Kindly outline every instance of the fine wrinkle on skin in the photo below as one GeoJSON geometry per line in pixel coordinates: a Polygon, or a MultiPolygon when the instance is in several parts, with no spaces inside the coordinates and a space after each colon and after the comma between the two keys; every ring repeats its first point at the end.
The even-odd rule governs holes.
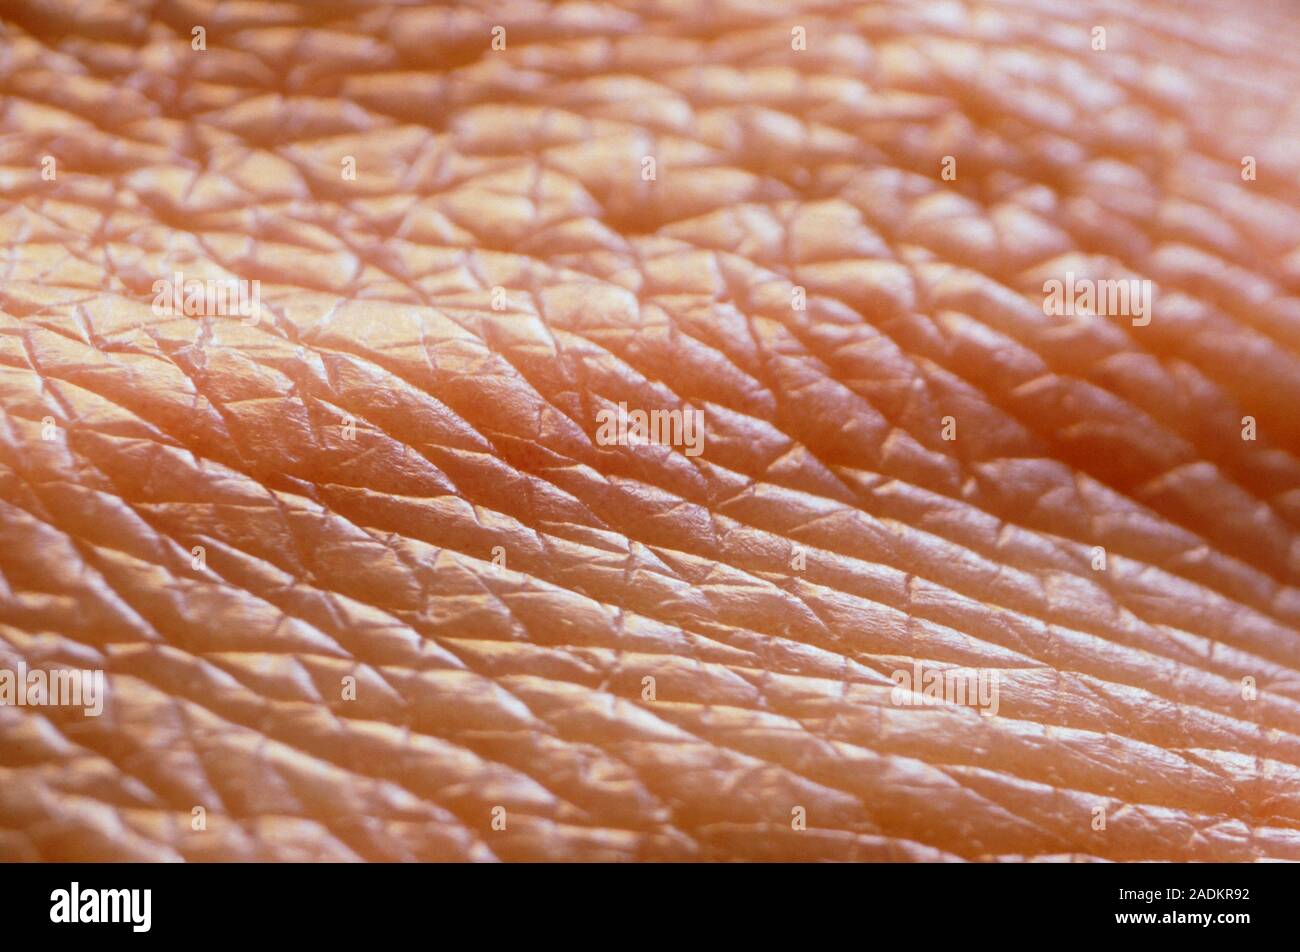
{"type": "Polygon", "coordinates": [[[516,3],[426,7],[49,2],[0,11],[0,664],[104,669],[105,712],[0,705],[0,860],[1300,860],[1300,83],[1294,13],[1277,4],[955,3],[662,6],[516,3]],[[916,663],[998,673],[999,710],[895,704],[891,675],[916,663]],[[1151,318],[1045,314],[1043,283],[1071,275],[1152,282],[1151,318]],[[262,320],[157,311],[155,280],[258,280],[262,320]],[[703,413],[701,452],[600,439],[599,412],[620,408],[703,413]]]}

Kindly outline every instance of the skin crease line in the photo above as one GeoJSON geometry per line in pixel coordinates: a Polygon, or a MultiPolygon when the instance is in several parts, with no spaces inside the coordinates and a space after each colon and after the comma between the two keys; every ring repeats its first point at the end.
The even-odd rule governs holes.
{"type": "Polygon", "coordinates": [[[0,861],[1300,861],[1300,13],[1287,4],[1048,2],[709,4],[245,4],[48,1],[6,5],[0,28],[0,861]]]}

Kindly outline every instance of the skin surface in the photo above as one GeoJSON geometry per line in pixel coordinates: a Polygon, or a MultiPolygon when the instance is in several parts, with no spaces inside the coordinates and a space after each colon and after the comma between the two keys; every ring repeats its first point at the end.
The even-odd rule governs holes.
{"type": "Polygon", "coordinates": [[[1191,860],[1300,859],[1300,71],[1293,6],[1091,3],[541,4],[47,3],[6,4],[0,57],[0,666],[102,668],[109,696],[99,718],[65,707],[0,707],[0,859],[7,860],[1191,860]],[[152,284],[175,273],[260,280],[263,319],[156,314],[152,284]],[[1066,275],[1152,280],[1152,319],[1043,313],[1043,283],[1066,275]],[[999,710],[895,704],[891,674],[916,662],[998,674],[999,710]],[[616,406],[704,411],[704,449],[599,443],[597,413],[616,406]]]}

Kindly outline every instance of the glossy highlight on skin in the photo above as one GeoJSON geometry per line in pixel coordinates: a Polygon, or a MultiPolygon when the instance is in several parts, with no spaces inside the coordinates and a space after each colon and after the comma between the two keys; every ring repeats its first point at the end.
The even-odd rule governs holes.
{"type": "Polygon", "coordinates": [[[962,3],[468,4],[425,6],[48,1],[4,10],[0,77],[0,665],[104,671],[104,711],[0,704],[0,861],[1300,860],[1300,76],[1295,11],[1282,4],[962,3]],[[1045,303],[1045,286],[1133,280],[1150,312],[1109,315],[1045,303]],[[598,436],[617,413],[684,422],[649,439],[598,436]],[[928,703],[927,674],[965,685],[964,703],[928,703]],[[196,281],[196,309],[167,292],[196,281]]]}

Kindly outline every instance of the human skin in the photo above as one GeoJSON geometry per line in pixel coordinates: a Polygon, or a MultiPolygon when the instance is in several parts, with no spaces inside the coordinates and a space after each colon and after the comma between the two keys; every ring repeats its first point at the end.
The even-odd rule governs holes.
{"type": "Polygon", "coordinates": [[[1262,4],[956,3],[371,6],[51,1],[7,6],[0,64],[0,665],[104,670],[105,711],[0,705],[0,860],[1300,860],[1300,169],[1296,13],[1262,4]],[[1069,274],[1153,281],[1151,317],[1045,313],[1043,283],[1069,274]],[[176,273],[260,281],[261,318],[157,313],[153,285],[176,273]],[[703,411],[704,449],[597,442],[597,412],[618,406],[703,411]],[[919,662],[998,675],[998,706],[897,704],[892,675],[919,662]]]}

